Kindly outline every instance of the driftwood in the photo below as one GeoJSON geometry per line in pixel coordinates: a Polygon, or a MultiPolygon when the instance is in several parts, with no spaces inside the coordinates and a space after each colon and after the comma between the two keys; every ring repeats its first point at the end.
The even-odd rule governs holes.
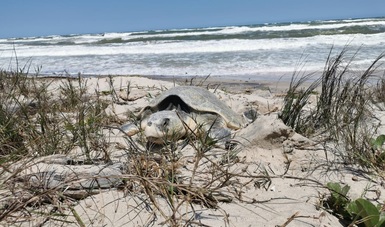
{"type": "MultiPolygon", "coordinates": [[[[83,162],[71,159],[63,155],[52,155],[30,163],[18,174],[18,180],[23,182],[34,188],[62,190],[63,194],[73,198],[83,198],[89,195],[98,193],[103,189],[108,189],[116,187],[123,184],[122,176],[124,168],[124,164],[119,162],[110,164],[82,164],[83,162]]],[[[23,168],[22,165],[17,168],[23,168]]]]}

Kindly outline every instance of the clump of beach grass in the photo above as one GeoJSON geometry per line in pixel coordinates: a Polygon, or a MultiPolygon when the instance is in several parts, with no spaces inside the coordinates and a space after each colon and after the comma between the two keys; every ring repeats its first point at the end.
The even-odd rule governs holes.
{"type": "Polygon", "coordinates": [[[325,67],[320,77],[312,82],[305,90],[298,89],[303,84],[308,81],[308,74],[298,78],[293,76],[289,89],[285,97],[284,105],[280,116],[284,123],[292,127],[298,132],[308,136],[321,135],[322,140],[326,148],[330,150],[341,159],[345,163],[353,163],[374,169],[384,169],[385,163],[379,163],[375,161],[376,157],[373,154],[373,147],[370,141],[377,136],[378,121],[373,114],[373,96],[379,102],[383,101],[383,79],[378,80],[377,87],[373,86],[376,77],[374,76],[378,69],[385,54],[378,56],[368,67],[365,71],[359,72],[352,70],[353,61],[359,50],[348,57],[348,45],[340,52],[333,57],[333,48],[332,48],[326,61],[325,67]],[[316,94],[317,99],[315,107],[305,110],[305,106],[309,107],[308,103],[309,97],[312,93],[316,94]],[[329,144],[333,144],[333,146],[326,146],[329,144]]]}
{"type": "Polygon", "coordinates": [[[316,80],[310,84],[306,89],[304,83],[311,79],[312,75],[304,75],[299,71],[295,71],[292,76],[290,83],[289,88],[284,98],[284,101],[280,116],[284,123],[292,128],[297,132],[304,134],[308,134],[312,129],[311,127],[308,127],[309,122],[309,118],[304,114],[304,109],[308,102],[311,95],[314,94],[315,90],[320,84],[320,80],[316,80]]]}

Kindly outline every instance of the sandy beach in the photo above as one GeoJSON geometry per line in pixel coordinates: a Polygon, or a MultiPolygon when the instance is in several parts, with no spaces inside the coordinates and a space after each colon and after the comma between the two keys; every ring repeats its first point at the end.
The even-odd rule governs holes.
{"type": "MultiPolygon", "coordinates": [[[[362,196],[375,204],[382,204],[384,197],[383,179],[378,175],[372,174],[355,165],[345,165],[333,154],[312,138],[307,138],[295,132],[278,117],[283,105],[283,95],[289,87],[289,83],[252,83],[244,81],[206,79],[203,84],[201,78],[187,79],[162,78],[158,80],[142,77],[119,77],[82,78],[84,97],[97,97],[106,104],[104,111],[111,120],[104,126],[103,133],[98,139],[104,142],[90,147],[90,151],[86,156],[82,144],[73,146],[67,154],[60,153],[23,159],[12,165],[2,175],[2,183],[17,185],[13,179],[23,179],[24,184],[37,188],[44,186],[43,194],[58,192],[61,196],[48,197],[48,202],[34,208],[46,214],[30,213],[25,217],[22,210],[16,210],[14,215],[2,218],[2,224],[21,222],[21,226],[50,226],[54,225],[67,226],[184,226],[344,226],[337,217],[331,214],[323,205],[330,193],[325,184],[332,182],[350,186],[349,197],[355,199],[362,196]],[[257,111],[257,116],[241,129],[232,131],[231,137],[235,144],[231,151],[220,146],[206,144],[193,139],[176,141],[174,149],[170,144],[160,148],[145,147],[142,134],[127,136],[118,129],[124,122],[133,120],[130,115],[135,115],[155,97],[171,87],[185,85],[199,85],[206,88],[238,114],[242,115],[245,110],[253,109],[257,111]],[[54,210],[68,216],[52,219],[48,214],[54,210]],[[167,181],[170,167],[175,181],[167,181]],[[86,163],[87,155],[93,160],[100,160],[92,164],[86,163]],[[45,178],[42,173],[52,173],[51,178],[45,178]],[[62,198],[54,202],[52,198],[62,198]]],[[[68,79],[46,78],[37,81],[45,83],[52,100],[61,100],[62,90],[68,79]]],[[[31,194],[19,186],[19,190],[10,190],[6,187],[2,188],[2,206],[8,206],[15,194],[27,197],[31,194]]],[[[42,194],[35,194],[37,199],[42,194]]]]}
{"type": "Polygon", "coordinates": [[[385,227],[385,1],[285,1],[127,1],[51,1],[1,1],[3,27],[0,31],[0,227],[157,227],[385,227]]]}

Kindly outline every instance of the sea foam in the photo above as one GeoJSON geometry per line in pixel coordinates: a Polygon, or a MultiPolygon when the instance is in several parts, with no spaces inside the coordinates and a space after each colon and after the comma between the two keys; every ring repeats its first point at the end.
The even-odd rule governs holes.
{"type": "Polygon", "coordinates": [[[336,53],[348,45],[353,57],[356,50],[361,50],[354,60],[355,68],[365,68],[379,55],[385,51],[385,18],[368,18],[362,19],[336,20],[270,24],[184,29],[113,33],[87,34],[54,35],[43,37],[31,37],[7,39],[0,39],[0,68],[7,70],[15,69],[19,65],[27,64],[33,68],[41,68],[41,73],[50,74],[79,73],[99,75],[104,74],[171,75],[175,76],[194,75],[203,76],[208,75],[239,76],[251,78],[256,80],[264,75],[291,75],[301,61],[305,64],[304,69],[310,71],[321,71],[332,47],[336,53]]]}

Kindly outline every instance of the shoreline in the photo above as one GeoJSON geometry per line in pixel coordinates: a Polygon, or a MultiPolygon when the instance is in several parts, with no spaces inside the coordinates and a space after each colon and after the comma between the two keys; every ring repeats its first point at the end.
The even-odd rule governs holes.
{"type": "Polygon", "coordinates": [[[224,76],[205,76],[207,77],[193,76],[177,77],[171,76],[139,76],[142,77],[162,81],[173,82],[179,85],[200,85],[207,86],[213,88],[219,88],[223,90],[231,90],[235,92],[248,92],[252,90],[269,90],[275,92],[282,92],[287,91],[290,85],[290,80],[276,80],[278,81],[270,80],[248,80],[240,79],[224,76]]]}
{"type": "Polygon", "coordinates": [[[137,74],[129,75],[119,75],[121,74],[112,75],[80,74],[73,75],[73,74],[64,75],[50,74],[42,74],[37,77],[42,79],[46,78],[57,79],[71,78],[76,79],[79,75],[84,78],[97,78],[118,77],[145,78],[149,79],[174,83],[180,85],[193,85],[206,86],[212,88],[219,88],[225,90],[232,90],[238,92],[247,92],[253,90],[267,90],[281,92],[287,91],[288,87],[289,88],[291,77],[277,76],[278,75],[273,76],[274,79],[269,80],[265,79],[269,76],[263,76],[255,78],[242,76],[237,77],[235,76],[177,76],[151,75],[141,75],[137,74]]]}

